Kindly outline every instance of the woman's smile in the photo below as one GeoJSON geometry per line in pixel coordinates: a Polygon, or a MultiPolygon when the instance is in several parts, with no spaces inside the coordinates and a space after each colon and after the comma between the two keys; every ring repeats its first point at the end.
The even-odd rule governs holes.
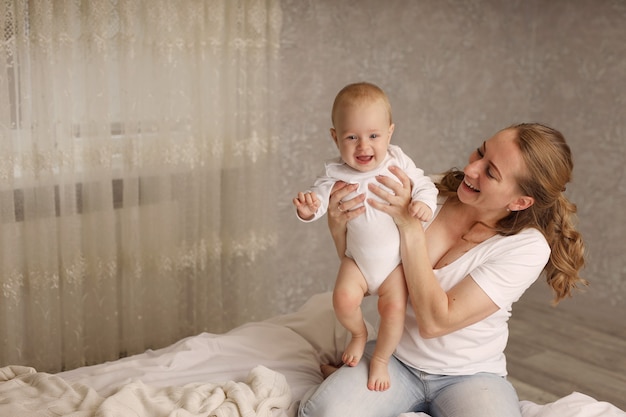
{"type": "Polygon", "coordinates": [[[463,183],[464,185],[472,191],[475,192],[480,192],[480,190],[479,189],[475,187],[471,184],[465,179],[464,178],[463,183]]]}

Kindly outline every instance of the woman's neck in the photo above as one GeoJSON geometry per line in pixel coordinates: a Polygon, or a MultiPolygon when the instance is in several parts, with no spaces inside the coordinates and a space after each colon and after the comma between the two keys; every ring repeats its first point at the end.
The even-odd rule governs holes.
{"type": "Polygon", "coordinates": [[[426,238],[431,265],[436,269],[442,268],[452,263],[476,246],[497,234],[496,229],[484,221],[484,217],[479,216],[472,207],[465,205],[454,196],[450,196],[446,201],[435,219],[426,230],[426,238]]]}
{"type": "Polygon", "coordinates": [[[450,214],[455,221],[448,223],[462,239],[474,243],[479,243],[496,234],[496,227],[499,217],[485,213],[463,203],[456,197],[456,196],[452,196],[446,202],[449,206],[450,214]]]}
{"type": "Polygon", "coordinates": [[[501,212],[489,211],[481,210],[462,202],[455,196],[451,196],[447,201],[451,204],[451,209],[456,212],[459,219],[467,224],[481,223],[490,228],[495,229],[498,223],[503,217],[501,212]]]}

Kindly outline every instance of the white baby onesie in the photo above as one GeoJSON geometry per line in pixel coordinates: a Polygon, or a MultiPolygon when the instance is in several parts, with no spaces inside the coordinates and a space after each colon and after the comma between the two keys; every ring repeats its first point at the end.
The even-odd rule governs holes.
{"type": "MultiPolygon", "coordinates": [[[[399,233],[393,219],[385,213],[369,206],[366,201],[366,210],[364,214],[349,221],[347,227],[346,255],[355,260],[366,280],[370,294],[376,294],[381,284],[400,262],[400,246],[399,233]]],[[[326,162],[324,173],[318,177],[310,191],[315,192],[322,204],[311,221],[317,220],[326,213],[331,189],[337,180],[352,184],[359,184],[357,191],[344,199],[349,200],[358,194],[365,193],[367,198],[379,198],[368,191],[368,183],[373,183],[382,186],[375,178],[378,174],[397,179],[388,169],[392,166],[399,166],[411,179],[413,200],[423,201],[435,212],[438,192],[434,184],[397,145],[389,145],[387,157],[377,169],[366,172],[357,171],[346,164],[338,157],[326,162]]]]}

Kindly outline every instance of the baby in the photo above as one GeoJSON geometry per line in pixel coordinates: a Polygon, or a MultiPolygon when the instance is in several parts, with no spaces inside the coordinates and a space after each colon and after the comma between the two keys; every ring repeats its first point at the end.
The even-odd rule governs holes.
{"type": "MultiPolygon", "coordinates": [[[[333,293],[333,303],[337,319],[353,336],[341,358],[347,366],[355,366],[362,357],[367,339],[367,332],[360,306],[364,296],[370,294],[377,294],[380,323],[378,338],[369,369],[368,386],[370,390],[383,391],[389,389],[390,381],[387,365],[402,334],[404,316],[407,303],[407,290],[401,265],[399,233],[392,217],[378,210],[367,207],[365,213],[348,222],[346,241],[347,250],[340,266],[333,293]]],[[[367,184],[375,181],[376,175],[385,175],[395,178],[387,168],[398,165],[412,180],[412,199],[410,213],[422,221],[430,221],[436,207],[437,189],[433,183],[400,148],[390,143],[395,126],[392,121],[391,108],[387,95],[378,87],[370,83],[362,82],[346,86],[336,96],[332,110],[332,127],[330,132],[341,156],[326,162],[324,175],[317,178],[312,188],[306,192],[300,192],[293,201],[300,219],[307,222],[318,219],[326,213],[331,189],[337,181],[360,185],[354,194],[347,196],[346,200],[358,194],[368,192],[367,184]]]]}

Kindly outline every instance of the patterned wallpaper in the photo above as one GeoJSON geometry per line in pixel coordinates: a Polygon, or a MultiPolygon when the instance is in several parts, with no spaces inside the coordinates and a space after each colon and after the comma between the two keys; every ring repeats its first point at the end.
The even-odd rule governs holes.
{"type": "Polygon", "coordinates": [[[394,140],[428,173],[440,172],[452,166],[463,167],[471,150],[499,129],[520,121],[538,121],[554,126],[565,134],[575,155],[575,173],[566,193],[579,208],[579,227],[586,239],[588,265],[583,274],[592,284],[587,291],[564,303],[565,307],[597,311],[606,307],[626,311],[626,181],[625,174],[626,148],[626,1],[618,0],[370,0],[283,0],[283,30],[281,41],[280,139],[283,151],[280,209],[285,222],[278,256],[285,290],[283,302],[285,308],[294,308],[311,293],[332,288],[338,263],[324,220],[311,225],[297,222],[290,201],[297,191],[306,188],[321,168],[323,160],[337,154],[329,135],[331,105],[337,91],[348,82],[367,80],[379,84],[391,98],[396,126],[394,140]]]}

